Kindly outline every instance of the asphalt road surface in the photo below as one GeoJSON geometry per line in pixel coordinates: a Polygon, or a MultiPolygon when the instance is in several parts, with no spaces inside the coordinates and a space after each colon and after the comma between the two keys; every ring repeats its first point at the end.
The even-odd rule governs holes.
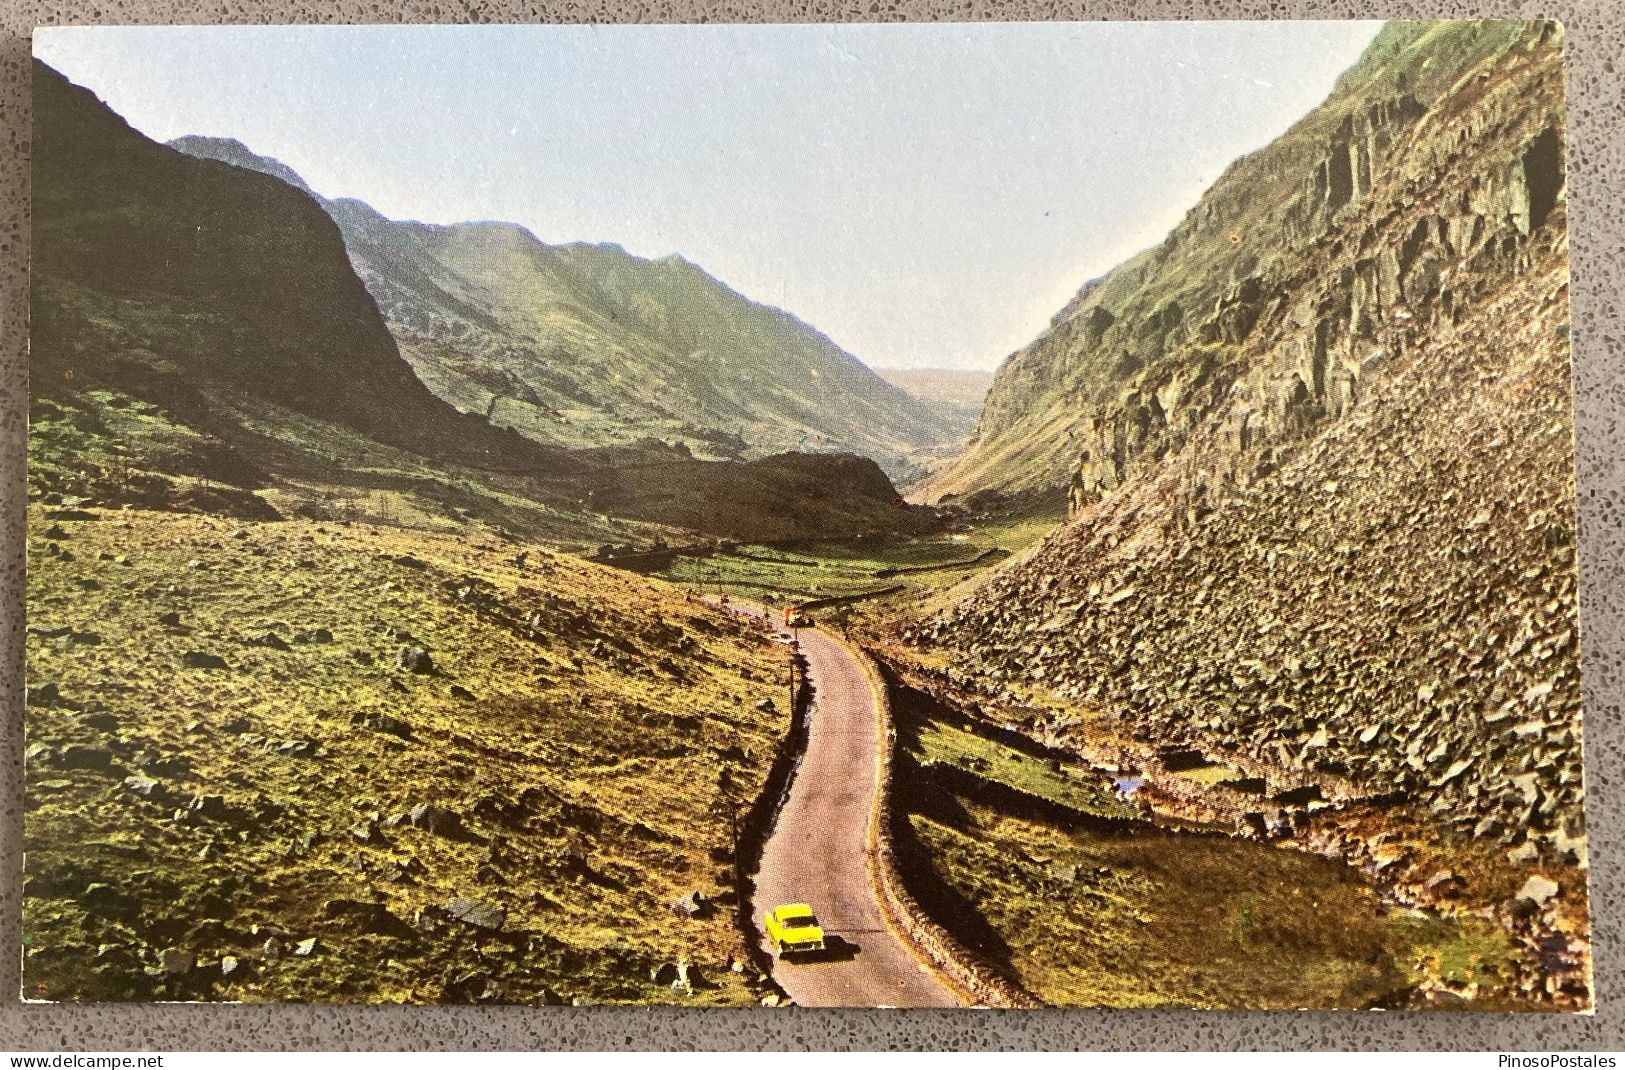
{"type": "Polygon", "coordinates": [[[876,699],[861,665],[842,643],[812,628],[800,628],[799,639],[814,692],[807,749],[763,853],[752,905],[758,930],[767,911],[784,903],[809,902],[820,919],[832,949],[818,960],[777,961],[773,977],[798,1005],[834,1007],[958,1007],[964,1002],[921,963],[885,921],[875,897],[868,868],[868,828],[878,782],[879,722],[876,699]]]}

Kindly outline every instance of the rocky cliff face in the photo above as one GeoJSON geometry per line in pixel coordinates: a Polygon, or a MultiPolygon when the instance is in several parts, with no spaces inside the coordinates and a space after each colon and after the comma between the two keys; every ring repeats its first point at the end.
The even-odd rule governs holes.
{"type": "Polygon", "coordinates": [[[964,652],[962,676],[998,690],[1047,694],[1118,719],[1143,738],[1336,779],[1371,797],[1398,793],[1477,842],[1522,862],[1584,861],[1560,32],[1550,23],[1391,25],[1325,104],[1276,144],[1234,165],[1163,244],[1083,290],[1043,337],[1001,369],[973,451],[939,487],[1067,496],[1072,520],[1053,539],[909,636],[964,652]]]}
{"type": "Polygon", "coordinates": [[[1155,465],[1221,412],[1250,450],[1297,439],[1317,420],[1342,414],[1359,394],[1364,362],[1395,332],[1421,334],[1431,327],[1406,306],[1436,299],[1446,317],[1466,299],[1465,284],[1502,270],[1556,205],[1562,184],[1561,99],[1517,101],[1513,83],[1536,82],[1558,95],[1556,28],[1519,22],[1390,24],[1328,100],[1275,143],[1233,164],[1162,243],[1088,284],[1054,317],[1048,331],[1001,366],[970,449],[923,488],[925,497],[990,491],[1011,501],[1068,501],[1073,511],[1115,488],[1134,470],[1155,465]]]}
{"type": "MultiPolygon", "coordinates": [[[[745,298],[681,256],[646,261],[614,245],[547,245],[514,223],[473,223],[443,226],[390,220],[359,200],[321,201],[342,231],[353,263],[385,315],[408,360],[440,397],[539,441],[579,447],[629,444],[652,434],[715,458],[803,449],[871,455],[895,478],[914,475],[913,453],[957,440],[963,429],[953,418],[888,383],[817,331],[792,316],[745,298]]],[[[181,151],[262,172],[307,189],[291,169],[225,138],[185,137],[170,143],[181,151]]]]}

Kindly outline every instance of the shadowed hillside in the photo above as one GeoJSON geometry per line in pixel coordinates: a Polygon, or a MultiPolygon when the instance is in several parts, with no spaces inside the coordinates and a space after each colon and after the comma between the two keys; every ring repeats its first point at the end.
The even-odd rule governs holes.
{"type": "Polygon", "coordinates": [[[399,355],[378,310],[348,264],[339,231],[310,199],[283,184],[192,158],[148,141],[82,89],[37,61],[34,68],[33,389],[36,397],[79,395],[99,387],[127,391],[200,425],[219,422],[208,395],[216,391],[252,395],[301,414],[345,426],[386,443],[457,459],[541,472],[565,467],[560,455],[456,412],[426,389],[399,355]]]}
{"type": "Polygon", "coordinates": [[[712,533],[747,541],[803,540],[812,531],[839,537],[916,534],[937,530],[941,526],[933,510],[906,504],[874,460],[853,455],[790,453],[741,462],[702,461],[689,456],[681,449],[645,447],[634,450],[603,449],[586,453],[605,465],[593,474],[587,500],[593,508],[624,517],[712,533]]]}

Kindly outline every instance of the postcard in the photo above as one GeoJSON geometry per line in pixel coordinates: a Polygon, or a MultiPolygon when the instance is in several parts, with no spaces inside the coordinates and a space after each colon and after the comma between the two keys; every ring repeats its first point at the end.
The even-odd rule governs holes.
{"type": "Polygon", "coordinates": [[[1591,1007],[1566,214],[1563,28],[1553,21],[631,26],[97,27],[41,29],[34,35],[23,996],[27,1000],[577,1005],[1585,1010],[1591,1007]]]}

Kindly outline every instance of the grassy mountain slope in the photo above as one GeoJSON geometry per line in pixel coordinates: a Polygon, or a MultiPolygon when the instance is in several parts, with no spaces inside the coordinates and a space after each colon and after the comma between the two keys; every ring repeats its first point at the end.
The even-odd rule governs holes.
{"type": "Polygon", "coordinates": [[[86,91],[35,63],[30,476],[36,490],[266,518],[288,509],[316,508],[323,500],[371,501],[381,513],[453,515],[456,509],[528,535],[604,537],[609,525],[571,513],[569,478],[584,468],[565,454],[457,411],[427,390],[400,355],[373,301],[350,268],[339,230],[308,196],[276,180],[184,155],[144,139],[86,91]]]}
{"type": "Polygon", "coordinates": [[[1455,899],[1501,918],[1544,966],[1521,981],[1526,998],[1587,999],[1585,872],[1560,29],[1548,23],[1392,25],[1325,104],[1276,144],[1234,165],[1165,244],[1085,290],[1045,337],[1000,370],[980,439],[954,477],[1018,497],[1067,491],[1073,518],[1055,537],[910,633],[923,650],[946,645],[965,684],[1047,706],[1033,730],[1063,741],[1107,724],[1153,747],[1188,748],[1265,778],[1273,793],[1309,779],[1326,800],[1276,820],[1277,800],[1230,793],[1237,818],[1360,861],[1414,902],[1455,899]],[[1439,869],[1446,857],[1473,858],[1473,878],[1439,869]]]}
{"type": "MultiPolygon", "coordinates": [[[[896,477],[912,472],[910,455],[956,437],[953,422],[880,378],[812,328],[784,312],[748,300],[678,255],[651,262],[611,245],[545,245],[519,225],[486,222],[439,226],[389,220],[362,202],[347,199],[322,202],[343,232],[357,270],[383,310],[407,358],[440,396],[540,441],[576,446],[622,445],[650,436],[681,443],[711,458],[801,449],[871,456],[896,477]]],[[[299,181],[287,168],[226,139],[187,137],[171,143],[182,151],[299,181]]]]}
{"type": "Polygon", "coordinates": [[[755,1003],[757,975],[729,970],[749,955],[727,904],[701,918],[678,917],[671,904],[694,890],[714,900],[731,894],[729,807],[754,799],[786,727],[783,651],[734,617],[688,600],[678,591],[560,555],[449,535],[293,521],[261,525],[187,513],[31,508],[24,995],[52,999],[199,998],[259,1001],[755,1003]],[[693,992],[670,986],[676,963],[692,963],[693,992]],[[408,668],[401,652],[425,651],[428,661],[408,668]]]}
{"type": "Polygon", "coordinates": [[[1131,739],[1116,721],[1072,725],[1062,739],[1015,729],[1033,725],[1033,709],[945,685],[946,678],[893,646],[893,707],[898,719],[899,800],[907,815],[898,832],[930,910],[969,947],[1049,1005],[1063,1006],[1423,1009],[1467,1005],[1476,1009],[1533,1010],[1551,1007],[1547,981],[1554,945],[1528,946],[1481,904],[1516,895],[1525,877],[1458,851],[1441,850],[1420,828],[1385,816],[1380,859],[1321,857],[1326,850],[1236,830],[1235,818],[1266,803],[1234,766],[1168,760],[1156,746],[1131,739]],[[1410,883],[1473,893],[1442,908],[1426,896],[1390,884],[1401,872],[1410,883]],[[1392,864],[1402,843],[1404,867],[1392,864]]]}

